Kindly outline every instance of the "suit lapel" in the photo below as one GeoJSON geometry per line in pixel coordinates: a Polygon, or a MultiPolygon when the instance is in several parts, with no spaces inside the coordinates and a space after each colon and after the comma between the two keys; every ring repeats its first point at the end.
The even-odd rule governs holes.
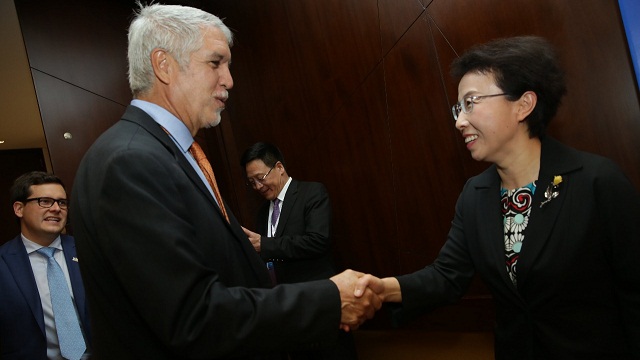
{"type": "Polygon", "coordinates": [[[292,180],[287,190],[281,211],[280,216],[276,230],[276,236],[282,236],[287,222],[288,221],[293,208],[297,200],[298,194],[298,183],[296,180],[292,180]]]}
{"type": "Polygon", "coordinates": [[[582,167],[577,157],[572,156],[571,149],[548,137],[542,144],[542,148],[540,170],[533,200],[530,218],[525,234],[524,242],[517,266],[518,270],[518,287],[525,286],[529,271],[538,258],[544,255],[544,248],[549,240],[553,228],[557,226],[556,222],[566,198],[567,190],[571,185],[571,172],[582,167]],[[557,175],[562,175],[562,182],[558,189],[558,196],[545,204],[541,207],[542,202],[546,200],[545,192],[557,175]]]}
{"type": "Polygon", "coordinates": [[[206,197],[222,220],[222,223],[228,228],[230,232],[240,244],[252,269],[262,284],[270,284],[270,280],[264,264],[254,249],[247,237],[242,230],[239,223],[230,210],[228,212],[229,218],[229,222],[227,222],[220,208],[212,195],[197,173],[188,161],[185,156],[166,133],[162,129],[146,112],[134,106],[129,106],[122,118],[128,121],[132,121],[142,127],[158,140],[172,155],[180,167],[201,193],[206,197]]]}
{"type": "Polygon", "coordinates": [[[508,275],[505,269],[504,224],[502,216],[500,192],[500,178],[494,165],[487,170],[482,179],[476,187],[476,194],[475,213],[478,214],[478,237],[480,245],[483,249],[488,249],[488,253],[491,258],[488,263],[498,267],[497,271],[500,275],[502,282],[512,291],[514,295],[518,296],[516,289],[508,275]]]}
{"type": "Polygon", "coordinates": [[[259,281],[262,285],[262,287],[271,287],[271,281],[264,262],[260,256],[256,251],[246,235],[242,230],[241,226],[235,217],[232,212],[228,211],[231,226],[230,229],[234,234],[236,238],[240,243],[247,259],[254,273],[259,281]]]}
{"type": "Polygon", "coordinates": [[[268,229],[269,223],[268,219],[269,207],[271,202],[266,200],[260,208],[258,212],[257,221],[256,228],[257,226],[257,232],[261,234],[268,234],[268,229]]]}
{"type": "Polygon", "coordinates": [[[12,239],[9,245],[10,249],[3,257],[16,281],[17,285],[29,306],[41,330],[43,336],[45,336],[44,317],[42,306],[32,267],[20,236],[12,239]]]}
{"type": "Polygon", "coordinates": [[[152,117],[142,110],[134,106],[129,106],[122,118],[128,121],[132,121],[142,127],[158,140],[172,155],[180,167],[188,177],[194,184],[197,189],[203,194],[213,206],[221,217],[224,218],[221,210],[214,198],[195,170],[188,161],[186,157],[160,125],[154,121],[152,117]]]}

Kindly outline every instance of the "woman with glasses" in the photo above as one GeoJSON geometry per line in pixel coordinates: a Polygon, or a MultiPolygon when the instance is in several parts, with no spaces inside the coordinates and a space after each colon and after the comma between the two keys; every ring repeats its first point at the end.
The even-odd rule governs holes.
{"type": "Polygon", "coordinates": [[[571,148],[545,135],[545,130],[555,114],[565,92],[565,81],[554,51],[549,42],[537,37],[515,37],[495,41],[474,47],[453,62],[452,74],[459,79],[457,104],[452,107],[455,124],[473,159],[493,163],[486,171],[468,180],[459,197],[448,238],[434,263],[412,274],[382,279],[367,276],[361,280],[359,290],[369,286],[380,293],[384,301],[401,303],[401,312],[406,317],[460,299],[467,289],[475,273],[479,274],[493,295],[496,307],[495,354],[497,359],[617,359],[640,358],[640,245],[640,195],[618,167],[608,159],[571,148]]]}

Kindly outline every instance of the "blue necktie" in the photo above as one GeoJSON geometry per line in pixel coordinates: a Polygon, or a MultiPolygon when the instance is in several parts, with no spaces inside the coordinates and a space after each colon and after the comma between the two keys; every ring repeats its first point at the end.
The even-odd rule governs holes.
{"type": "Polygon", "coordinates": [[[37,250],[37,252],[47,257],[48,261],[47,268],[47,276],[50,292],[51,300],[61,354],[64,358],[72,360],[77,360],[81,358],[87,348],[79,325],[78,317],[73,304],[68,285],[63,272],[60,266],[53,256],[56,249],[49,247],[44,247],[37,250]]]}

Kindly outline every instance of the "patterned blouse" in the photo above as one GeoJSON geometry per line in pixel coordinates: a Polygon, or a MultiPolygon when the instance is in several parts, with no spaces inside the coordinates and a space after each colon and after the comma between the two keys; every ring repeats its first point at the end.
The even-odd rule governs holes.
{"type": "Polygon", "coordinates": [[[501,188],[501,196],[502,210],[504,225],[504,237],[506,261],[506,269],[514,285],[517,285],[516,266],[523,243],[525,235],[525,230],[528,224],[532,201],[536,186],[535,181],[520,188],[511,190],[501,188]]]}

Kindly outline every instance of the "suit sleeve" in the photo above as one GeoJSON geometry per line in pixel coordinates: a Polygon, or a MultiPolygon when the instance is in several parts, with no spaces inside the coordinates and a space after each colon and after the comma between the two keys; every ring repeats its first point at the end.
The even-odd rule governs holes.
{"type": "MultiPolygon", "coordinates": [[[[246,266],[246,264],[214,264],[211,259],[213,246],[206,242],[225,243],[227,247],[233,246],[233,242],[225,238],[229,233],[219,215],[200,219],[198,213],[214,214],[212,210],[203,211],[192,183],[177,165],[148,151],[129,150],[114,154],[99,169],[107,169],[102,173],[90,174],[91,168],[78,176],[86,183],[79,182],[78,204],[81,211],[77,239],[87,238],[97,262],[104,261],[103,272],[89,275],[89,281],[93,280],[99,301],[118,303],[118,316],[132,318],[131,323],[144,323],[162,342],[162,346],[184,357],[207,358],[275,350],[303,344],[334,341],[340,319],[340,301],[337,287],[330,280],[265,289],[228,286],[221,281],[220,267],[246,266]],[[297,319],[284,325],[284,319],[297,319]],[[91,195],[83,199],[85,191],[91,195]]],[[[100,264],[89,264],[86,268],[91,273],[91,268],[100,264]]],[[[113,305],[103,305],[109,310],[113,305]]]]}
{"type": "Polygon", "coordinates": [[[602,219],[605,232],[609,237],[605,240],[608,245],[610,256],[609,262],[613,270],[616,291],[619,300],[620,312],[624,321],[629,339],[634,355],[640,357],[640,262],[638,258],[640,254],[640,194],[615,164],[607,160],[596,167],[599,172],[594,191],[600,218],[602,219]]]}
{"type": "Polygon", "coordinates": [[[263,236],[261,246],[261,256],[265,259],[275,258],[284,259],[306,259],[315,258],[325,255],[330,248],[331,204],[326,188],[321,183],[307,183],[308,187],[299,186],[298,197],[287,222],[285,230],[282,236],[268,238],[263,236]]]}

